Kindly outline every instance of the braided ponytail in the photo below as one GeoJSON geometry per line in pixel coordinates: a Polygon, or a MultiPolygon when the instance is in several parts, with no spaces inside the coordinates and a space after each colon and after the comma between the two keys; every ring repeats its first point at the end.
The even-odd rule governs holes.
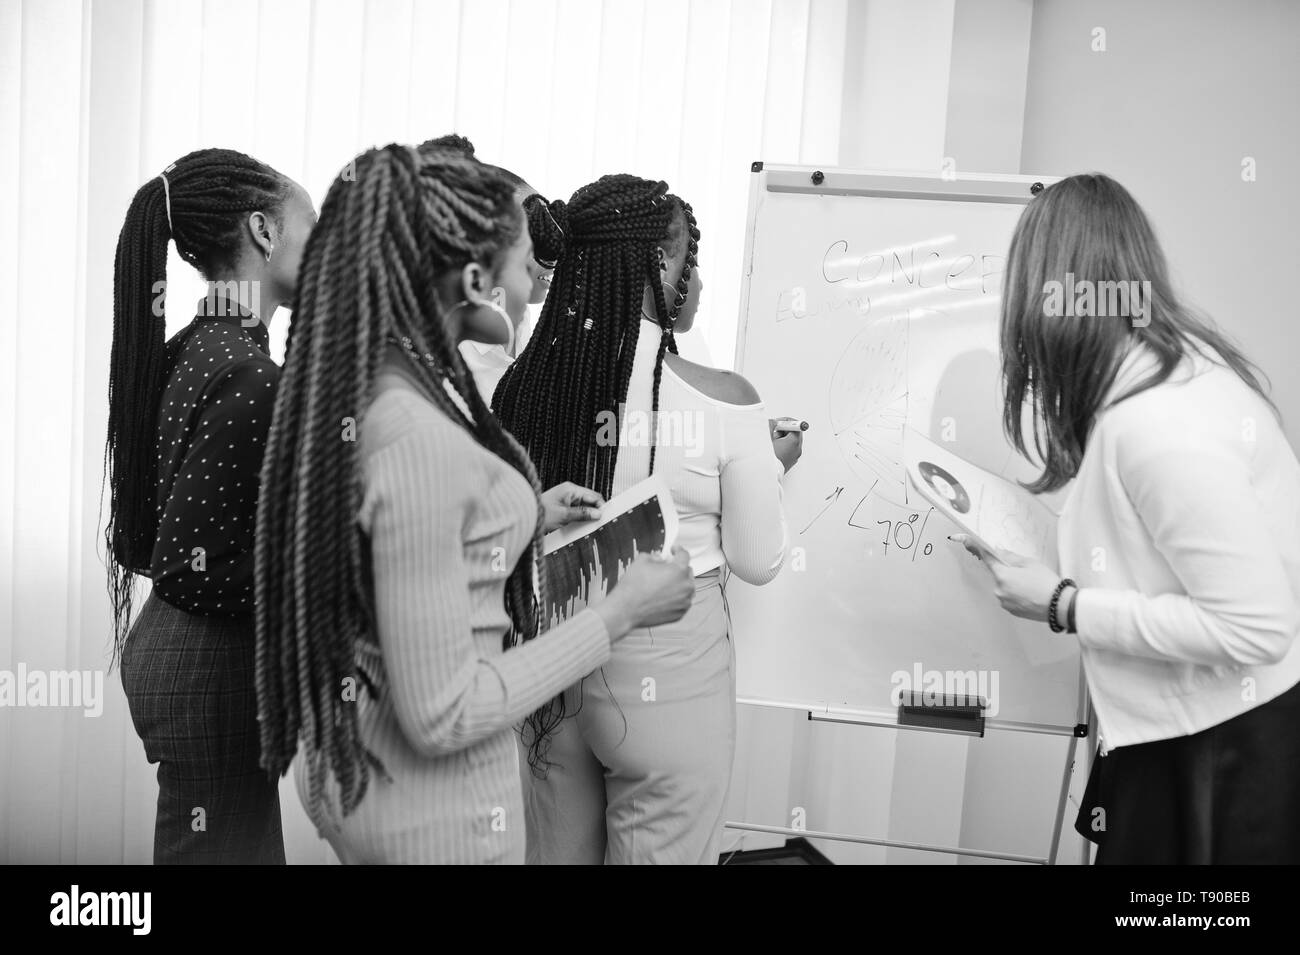
{"type": "Polygon", "coordinates": [[[158,404],[175,360],[166,347],[164,311],[168,241],[174,239],[180,256],[210,278],[235,262],[241,247],[244,215],[260,209],[277,216],[293,184],[280,173],[247,155],[226,149],[205,149],[186,155],[138,189],[129,206],[117,243],[114,265],[113,335],[109,371],[109,410],[104,465],[109,494],[109,516],[105,531],[110,599],[114,617],[113,660],[119,658],[130,626],[134,574],[149,572],[158,524],[158,481],[157,464],[158,404]]]}
{"type": "MultiPolygon", "coordinates": [[[[613,174],[578,190],[567,203],[531,196],[524,202],[537,260],[554,268],[550,289],[530,344],[501,378],[492,403],[502,424],[521,442],[533,460],[545,488],[568,480],[610,496],[618,453],[617,443],[597,442],[602,412],[620,415],[628,393],[641,324],[644,289],[650,286],[661,333],[654,369],[652,420],[657,421],[660,384],[665,353],[677,351],[672,325],[687,297],[700,235],[690,206],[669,193],[666,183],[613,174]],[[676,252],[684,247],[686,261],[670,302],[665,299],[657,251],[662,245],[676,252]]],[[[549,737],[567,714],[562,694],[529,717],[525,741],[534,773],[544,768],[549,737]]],[[[655,448],[651,447],[650,470],[654,472],[655,448]]]]}
{"type": "Polygon", "coordinates": [[[654,374],[653,410],[656,414],[664,353],[678,353],[672,327],[687,295],[698,249],[699,232],[690,206],[667,191],[667,186],[628,175],[612,175],[578,190],[568,203],[532,196],[524,203],[537,259],[555,262],[551,288],[529,345],[500,381],[492,403],[503,424],[528,450],[546,487],[569,480],[610,495],[618,445],[596,443],[601,412],[617,412],[626,399],[641,322],[641,304],[645,286],[651,287],[661,338],[654,374]],[[679,249],[685,244],[685,263],[670,302],[665,299],[656,249],[661,245],[679,249]],[[576,427],[554,428],[554,421],[578,422],[576,427]]]}
{"type": "Polygon", "coordinates": [[[563,199],[547,202],[539,193],[527,197],[524,203],[528,226],[534,247],[534,255],[540,264],[553,269],[566,250],[569,226],[567,206],[563,199]]]}

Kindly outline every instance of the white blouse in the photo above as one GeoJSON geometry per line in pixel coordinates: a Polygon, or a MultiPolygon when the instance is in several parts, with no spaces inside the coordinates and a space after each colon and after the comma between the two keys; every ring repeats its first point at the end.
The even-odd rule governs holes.
{"type": "MultiPolygon", "coordinates": [[[[1300,682],[1300,465],[1269,406],[1232,371],[1198,356],[1161,383],[1100,413],[1060,519],[1058,539],[1061,572],[1079,583],[1076,622],[1089,689],[1096,710],[1103,750],[1190,734],[1212,727],[1274,698],[1300,682]]],[[[1152,353],[1140,346],[1125,361],[1107,401],[1121,394],[1150,367],[1152,353]]]]}
{"type": "MultiPolygon", "coordinates": [[[[665,476],[680,518],[678,544],[688,550],[696,576],[726,565],[739,577],[750,584],[763,584],[775,577],[784,561],[788,535],[781,501],[784,469],[774,453],[764,404],[735,405],[707,396],[680,378],[665,361],[662,369],[658,411],[659,431],[654,471],[665,476]]],[[[618,456],[612,490],[616,495],[649,476],[652,427],[653,370],[661,333],[657,324],[642,319],[626,404],[621,419],[618,456]]]]}

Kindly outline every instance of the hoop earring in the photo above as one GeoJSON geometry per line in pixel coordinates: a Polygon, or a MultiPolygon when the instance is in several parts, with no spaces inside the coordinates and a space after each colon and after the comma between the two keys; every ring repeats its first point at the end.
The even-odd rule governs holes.
{"type": "Polygon", "coordinates": [[[274,247],[272,244],[268,249],[265,257],[267,262],[271,261],[272,252],[274,251],[274,247]]]}
{"type": "Polygon", "coordinates": [[[465,299],[455,305],[451,310],[452,313],[457,309],[463,307],[486,308],[492,311],[502,319],[507,329],[508,340],[503,347],[509,355],[513,355],[515,340],[515,326],[508,312],[493,299],[474,301],[465,299]]]}
{"type": "Polygon", "coordinates": [[[674,300],[680,297],[675,284],[661,280],[661,285],[669,291],[670,295],[665,296],[665,304],[668,309],[668,322],[670,327],[675,325],[677,319],[677,315],[681,303],[674,300]]]}
{"type": "MultiPolygon", "coordinates": [[[[678,294],[674,285],[661,280],[661,286],[668,289],[672,295],[665,297],[665,304],[669,311],[667,319],[669,329],[674,326],[676,321],[676,311],[681,305],[669,305],[670,300],[677,298],[678,294]]],[[[655,316],[646,314],[644,306],[641,307],[641,316],[645,319],[659,324],[659,319],[655,316]]]]}

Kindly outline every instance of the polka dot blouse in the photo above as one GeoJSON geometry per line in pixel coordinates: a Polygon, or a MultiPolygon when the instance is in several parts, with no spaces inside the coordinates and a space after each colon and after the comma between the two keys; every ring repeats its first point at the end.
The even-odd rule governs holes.
{"type": "Polygon", "coordinates": [[[161,400],[158,425],[158,484],[156,498],[160,524],[150,566],[156,595],[174,607],[200,615],[238,617],[252,614],[254,587],[254,534],[260,471],[281,368],[270,359],[267,326],[238,307],[208,310],[227,314],[205,315],[201,304],[199,316],[167,344],[174,367],[161,400]]]}

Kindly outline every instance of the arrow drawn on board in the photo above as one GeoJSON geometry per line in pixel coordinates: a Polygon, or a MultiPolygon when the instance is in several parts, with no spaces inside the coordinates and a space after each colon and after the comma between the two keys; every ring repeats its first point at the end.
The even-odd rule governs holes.
{"type": "Polygon", "coordinates": [[[833,504],[837,502],[844,489],[842,486],[836,486],[833,492],[824,499],[828,502],[808,524],[799,532],[802,536],[833,504]]]}
{"type": "Polygon", "coordinates": [[[848,525],[859,529],[872,529],[865,526],[854,523],[854,519],[858,511],[879,482],[878,479],[860,500],[851,513],[848,521],[848,525]]]}

